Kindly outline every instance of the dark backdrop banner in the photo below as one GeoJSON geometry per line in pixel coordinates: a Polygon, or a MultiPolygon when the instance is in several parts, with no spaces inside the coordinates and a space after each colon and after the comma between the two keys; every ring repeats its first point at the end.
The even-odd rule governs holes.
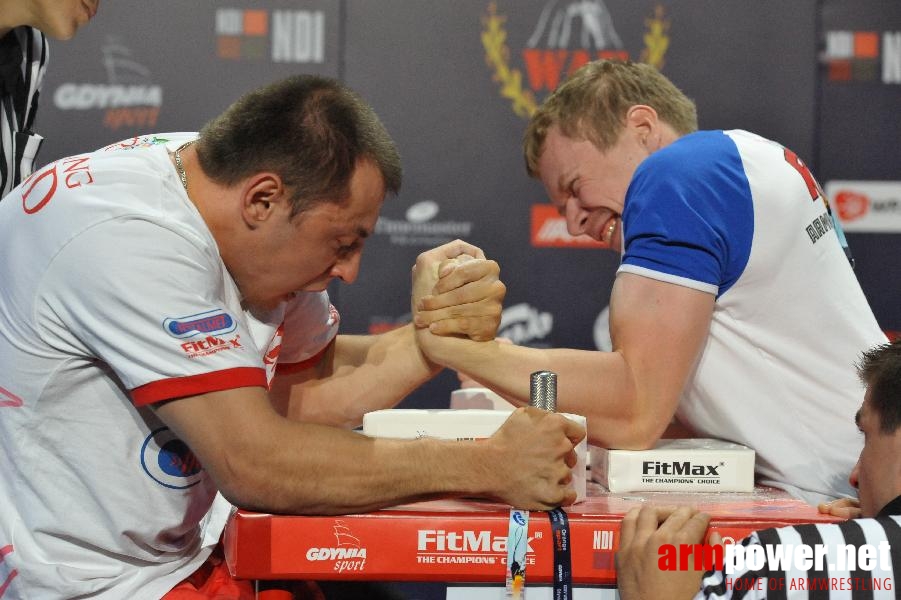
{"type": "Polygon", "coordinates": [[[894,336],[901,335],[901,288],[899,284],[901,249],[901,113],[901,2],[894,0],[829,1],[822,3],[819,47],[820,69],[816,127],[817,167],[833,206],[840,216],[856,259],[858,277],[881,325],[894,336]]]}
{"type": "MultiPolygon", "coordinates": [[[[701,128],[745,128],[786,144],[812,166],[844,222],[857,262],[857,273],[881,324],[888,331],[901,331],[898,257],[901,250],[901,4],[897,0],[588,0],[115,0],[102,2],[97,18],[72,41],[53,43],[36,129],[47,138],[37,161],[41,164],[142,133],[195,130],[247,90],[294,73],[317,73],[342,79],[371,102],[396,139],[405,164],[403,192],[387,201],[375,235],[368,241],[360,277],[354,285],[335,284],[331,290],[346,333],[379,333],[409,321],[409,270],[419,252],[458,237],[475,243],[500,262],[508,293],[501,333],[519,343],[540,347],[609,348],[606,307],[619,256],[567,235],[564,222],[548,205],[540,185],[526,176],[519,143],[528,117],[545,96],[572,70],[596,57],[621,57],[653,63],[698,103],[701,128]]],[[[445,407],[457,382],[453,373],[444,373],[405,400],[406,407],[445,407]]],[[[443,598],[443,585],[406,584],[409,597],[443,598]]]]}
{"type": "MultiPolygon", "coordinates": [[[[896,148],[901,135],[901,5],[895,0],[757,0],[606,1],[522,0],[341,0],[195,0],[119,0],[103,3],[95,20],[72,41],[53,43],[36,129],[47,138],[38,160],[41,164],[145,132],[195,130],[247,90],[294,73],[316,73],[340,78],[371,102],[396,139],[405,164],[405,184],[399,196],[387,200],[375,234],[368,242],[360,277],[354,285],[334,284],[332,291],[347,333],[381,332],[409,321],[409,269],[418,253],[459,236],[478,245],[500,262],[508,293],[501,334],[531,346],[609,347],[606,306],[619,256],[567,235],[564,222],[548,205],[540,185],[526,176],[520,146],[527,118],[547,94],[571,71],[596,57],[621,57],[653,63],[698,103],[701,128],[746,128],[789,146],[811,165],[844,220],[857,261],[858,274],[885,330],[901,330],[896,264],[901,238],[901,155],[896,148]]],[[[444,374],[407,399],[405,406],[444,407],[456,382],[453,374],[444,374]]]]}

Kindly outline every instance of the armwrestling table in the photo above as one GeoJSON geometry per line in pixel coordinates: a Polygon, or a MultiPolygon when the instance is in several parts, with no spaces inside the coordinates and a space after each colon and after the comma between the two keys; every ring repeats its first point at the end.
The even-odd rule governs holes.
{"type": "MultiPolygon", "coordinates": [[[[333,516],[299,516],[256,513],[238,509],[232,512],[223,536],[226,561],[233,577],[255,580],[349,580],[441,582],[474,585],[465,598],[503,598],[509,506],[476,500],[438,500],[398,506],[364,514],[333,516]],[[497,587],[489,596],[471,592],[490,589],[497,587]]],[[[774,488],[756,487],[752,493],[677,493],[671,492],[611,493],[591,482],[587,499],[566,509],[569,521],[573,585],[577,598],[614,598],[609,589],[616,586],[614,556],[618,547],[620,522],[630,508],[648,503],[663,506],[693,505],[712,515],[709,531],[718,531],[727,543],[739,540],[755,530],[809,522],[835,522],[839,519],[819,514],[815,508],[774,488]],[[580,587],[608,588],[607,595],[578,595],[580,587]]],[[[532,585],[548,586],[552,580],[553,547],[550,523],[546,513],[535,511],[530,514],[526,577],[527,593],[532,585]]],[[[535,594],[528,598],[545,597],[535,594]]]]}

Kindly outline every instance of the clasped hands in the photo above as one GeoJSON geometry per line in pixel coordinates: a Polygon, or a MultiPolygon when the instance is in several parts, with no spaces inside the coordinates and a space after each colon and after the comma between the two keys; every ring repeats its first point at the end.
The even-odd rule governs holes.
{"type": "Polygon", "coordinates": [[[417,329],[417,340],[425,354],[429,354],[430,335],[465,337],[475,341],[489,341],[494,339],[500,322],[506,288],[499,278],[499,266],[495,261],[487,259],[482,249],[460,240],[455,240],[419,255],[413,268],[412,279],[411,309],[414,323],[417,329]]]}

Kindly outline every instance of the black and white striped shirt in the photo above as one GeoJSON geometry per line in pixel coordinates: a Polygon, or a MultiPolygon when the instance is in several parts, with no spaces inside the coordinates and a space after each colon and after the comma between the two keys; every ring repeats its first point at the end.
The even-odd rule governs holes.
{"type": "Polygon", "coordinates": [[[741,542],[746,548],[756,544],[764,548],[809,546],[826,548],[829,552],[821,570],[801,570],[791,563],[778,566],[766,562],[761,569],[751,570],[745,569],[730,573],[720,570],[706,573],[695,600],[723,599],[744,600],[808,599],[817,600],[847,599],[852,600],[872,600],[901,598],[895,574],[901,573],[901,495],[881,511],[877,518],[855,519],[835,524],[807,524],[755,532],[741,542]],[[857,565],[846,567],[838,556],[839,549],[849,546],[859,548],[866,544],[876,549],[889,543],[889,561],[875,560],[873,570],[866,570],[857,565]]]}
{"type": "Polygon", "coordinates": [[[31,173],[36,155],[43,138],[32,131],[40,89],[48,58],[48,46],[46,38],[39,30],[26,26],[22,26],[13,29],[0,39],[0,143],[0,198],[6,195],[19,183],[31,173]]]}

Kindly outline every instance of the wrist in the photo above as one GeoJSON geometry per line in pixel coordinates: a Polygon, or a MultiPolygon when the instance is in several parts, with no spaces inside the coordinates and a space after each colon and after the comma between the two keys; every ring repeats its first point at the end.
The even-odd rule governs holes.
{"type": "Polygon", "coordinates": [[[460,490],[471,496],[488,499],[498,499],[498,491],[503,473],[496,473],[493,467],[499,463],[497,450],[492,438],[482,440],[454,442],[460,446],[454,453],[454,462],[461,467],[458,472],[460,479],[458,486],[460,490]]]}
{"type": "Polygon", "coordinates": [[[423,340],[423,336],[431,336],[427,328],[422,328],[418,327],[414,324],[409,324],[412,338],[412,345],[424,369],[428,371],[431,376],[434,376],[444,368],[444,365],[433,359],[425,347],[423,342],[428,343],[428,340],[423,340]]]}

